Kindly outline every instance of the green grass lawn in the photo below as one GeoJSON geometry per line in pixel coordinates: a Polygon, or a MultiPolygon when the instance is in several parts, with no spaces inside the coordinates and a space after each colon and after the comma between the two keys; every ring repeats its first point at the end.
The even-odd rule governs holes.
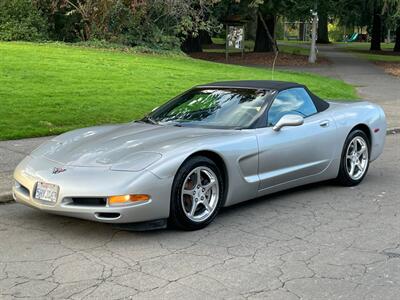
{"type": "MultiPolygon", "coordinates": [[[[349,49],[358,49],[369,50],[370,48],[370,42],[336,42],[333,44],[337,44],[344,45],[349,49]]],[[[394,46],[394,43],[381,43],[381,48],[384,50],[392,50],[394,46]]]]}
{"type": "Polygon", "coordinates": [[[280,44],[279,46],[279,50],[281,53],[285,53],[289,54],[298,55],[308,56],[310,52],[310,48],[309,47],[307,48],[296,46],[295,44],[291,45],[290,43],[290,45],[284,44],[286,45],[280,44]]]}
{"type": "Polygon", "coordinates": [[[382,52],[369,52],[370,47],[370,43],[354,42],[356,43],[340,43],[342,48],[347,51],[350,51],[362,58],[372,61],[395,62],[400,62],[400,55],[393,53],[394,43],[381,43],[382,52]]]}
{"type": "MultiPolygon", "coordinates": [[[[212,63],[179,56],[167,56],[136,54],[114,51],[76,47],[62,44],[42,44],[15,42],[2,42],[0,46],[0,140],[13,139],[58,134],[76,128],[100,124],[127,122],[141,117],[152,109],[179,93],[195,85],[220,80],[261,79],[271,79],[271,70],[212,63]]],[[[275,72],[275,79],[299,82],[307,85],[314,92],[322,97],[336,99],[356,99],[355,88],[340,81],[314,75],[285,72],[275,72]]]]}
{"type": "Polygon", "coordinates": [[[380,62],[378,61],[385,62],[400,62],[400,56],[383,54],[368,53],[364,53],[356,52],[356,53],[359,57],[372,61],[380,62]]]}
{"type": "MultiPolygon", "coordinates": [[[[297,41],[292,41],[284,40],[286,41],[279,40],[281,41],[278,41],[279,52],[284,53],[298,55],[304,55],[308,56],[310,51],[309,48],[300,47],[295,44],[309,44],[309,42],[297,41]]],[[[254,41],[252,40],[245,40],[245,52],[253,52],[254,46],[254,41]]],[[[225,39],[221,38],[212,38],[213,43],[217,45],[224,46],[225,44],[225,39]]],[[[209,52],[214,52],[223,53],[225,52],[225,48],[220,48],[222,49],[204,49],[204,51],[209,52]]],[[[241,50],[235,49],[230,49],[229,51],[230,53],[241,52],[241,50]]]]}

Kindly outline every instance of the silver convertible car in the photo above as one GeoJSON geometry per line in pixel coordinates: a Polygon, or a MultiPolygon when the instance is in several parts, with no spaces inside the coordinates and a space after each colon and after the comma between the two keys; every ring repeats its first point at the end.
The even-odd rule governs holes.
{"type": "Polygon", "coordinates": [[[184,230],[194,230],[202,228],[212,222],[220,208],[279,191],[314,182],[335,179],[344,186],[358,185],[366,175],[370,162],[376,159],[383,151],[386,131],[385,113],[378,105],[367,102],[328,102],[319,98],[302,85],[294,83],[274,81],[236,81],[213,83],[194,87],[153,111],[141,120],[125,124],[101,126],[75,130],[53,138],[36,149],[18,165],[14,174],[15,182],[13,194],[16,201],[47,212],[85,219],[118,224],[127,228],[159,228],[171,224],[184,230]]]}

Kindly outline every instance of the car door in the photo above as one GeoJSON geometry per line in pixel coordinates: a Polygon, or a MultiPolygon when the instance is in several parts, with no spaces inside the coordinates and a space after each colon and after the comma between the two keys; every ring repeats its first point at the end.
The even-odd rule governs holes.
{"type": "Polygon", "coordinates": [[[256,130],[259,147],[259,174],[260,182],[259,189],[263,190],[295,180],[323,172],[330,164],[333,156],[336,127],[333,120],[328,111],[318,112],[311,98],[306,90],[302,88],[294,88],[282,91],[274,99],[266,115],[267,120],[265,128],[260,128],[256,130]],[[276,132],[271,128],[278,122],[280,118],[287,114],[297,114],[304,117],[304,122],[301,126],[285,127],[276,132]]]}

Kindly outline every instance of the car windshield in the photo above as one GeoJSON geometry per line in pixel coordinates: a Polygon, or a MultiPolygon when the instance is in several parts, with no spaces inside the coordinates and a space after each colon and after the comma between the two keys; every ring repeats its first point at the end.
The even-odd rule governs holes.
{"type": "Polygon", "coordinates": [[[256,121],[266,104],[270,91],[258,89],[216,88],[207,88],[203,89],[195,89],[190,91],[158,108],[144,119],[150,122],[160,124],[169,124],[181,126],[186,126],[203,127],[235,129],[248,127],[256,121]]]}

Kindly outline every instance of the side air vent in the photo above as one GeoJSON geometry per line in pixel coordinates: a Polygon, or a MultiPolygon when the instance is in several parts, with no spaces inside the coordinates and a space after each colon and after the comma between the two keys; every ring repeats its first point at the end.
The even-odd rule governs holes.
{"type": "Polygon", "coordinates": [[[120,217],[120,213],[112,213],[102,212],[98,212],[100,213],[95,213],[96,218],[105,220],[108,219],[118,219],[120,217]]]}
{"type": "Polygon", "coordinates": [[[15,182],[15,187],[17,191],[26,196],[29,197],[30,193],[29,189],[24,186],[18,182],[16,180],[15,182]]]}

